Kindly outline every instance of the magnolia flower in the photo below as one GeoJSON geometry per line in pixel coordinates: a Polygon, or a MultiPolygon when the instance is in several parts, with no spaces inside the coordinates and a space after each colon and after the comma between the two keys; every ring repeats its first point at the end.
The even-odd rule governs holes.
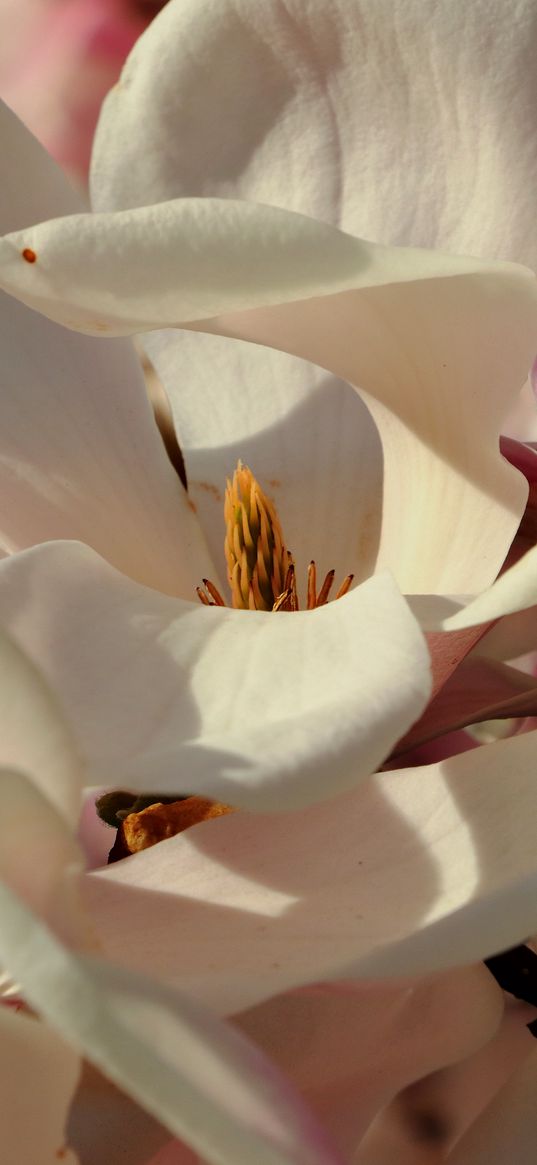
{"type": "MultiPolygon", "coordinates": [[[[83,777],[76,744],[43,680],[3,634],[0,638],[0,702],[3,824],[0,959],[23,983],[24,998],[43,1018],[0,1007],[5,1078],[11,1093],[3,1128],[3,1147],[14,1159],[56,1160],[106,1162],[115,1151],[132,1164],[147,1162],[163,1135],[163,1128],[142,1120],[136,1110],[126,1110],[120,1093],[98,1091],[98,1111],[87,1072],[77,1089],[77,1053],[82,1052],[182,1139],[157,1155],[155,1162],[182,1165],[195,1160],[184,1142],[194,1145],[205,1161],[302,1163],[343,1165],[378,1108],[400,1083],[447,1064],[463,1061],[448,1077],[462,1073],[475,1090],[462,1115],[462,1125],[487,1102],[487,1088],[475,1091],[476,1069],[495,1067],[493,1090],[528,1056],[531,1038],[524,1029],[528,1008],[503,1010],[501,992],[483,968],[473,968],[394,986],[361,988],[349,985],[281,997],[238,1016],[236,1025],[272,1053],[336,1134],[343,1156],[338,1155],[291,1089],[243,1039],[163,986],[114,968],[92,954],[94,918],[81,912],[77,899],[84,886],[81,857],[69,829],[83,777]],[[282,1023],[289,1036],[284,1051],[281,1046],[282,1023]],[[357,1058],[355,1043],[358,1034],[362,1052],[357,1058]],[[454,1020],[449,1000],[456,1002],[454,1020]]],[[[202,912],[196,940],[203,945],[202,912]]]]}
{"type": "MultiPolygon", "coordinates": [[[[7,1097],[3,1122],[3,1150],[10,1161],[79,1161],[66,1143],[65,1116],[77,1085],[78,1057],[67,1045],[88,1056],[106,1075],[144,1104],[171,1132],[181,1136],[209,1161],[246,1162],[254,1158],[272,1163],[337,1165],[338,1157],[311,1116],[276,1071],[244,1038],[175,992],[110,965],[96,955],[91,923],[77,905],[83,861],[68,824],[76,815],[83,773],[75,742],[43,680],[5,635],[0,636],[0,689],[2,821],[0,961],[22,984],[25,1004],[37,1009],[49,1027],[24,1010],[0,1007],[1,1051],[7,1097]]],[[[132,1163],[149,1160],[148,1129],[138,1127],[134,1145],[128,1132],[121,1135],[117,1150],[132,1163]]],[[[97,1114],[97,1129],[80,1129],[82,1160],[109,1160],[114,1144],[109,1135],[102,1158],[94,1145],[101,1135],[97,1114]]],[[[84,1104],[84,1088],[76,1094],[72,1126],[76,1129],[76,1105],[84,1104]]],[[[149,1127],[149,1146],[156,1130],[149,1127]]]]}
{"type": "MultiPolygon", "coordinates": [[[[245,1024],[291,1070],[281,1011],[263,1013],[264,999],[321,978],[420,973],[422,984],[398,995],[389,1037],[409,1054],[394,1065],[381,1055],[381,1087],[355,1125],[349,1116],[365,1077],[351,1058],[323,1087],[321,1056],[302,1089],[336,1123],[343,1114],[347,1158],[375,1110],[414,1079],[463,1058],[489,1040],[500,1012],[483,969],[469,1011],[487,1021],[452,1048],[420,1055],[402,1036],[426,975],[518,941],[535,927],[532,823],[534,735],[528,734],[427,766],[387,772],[355,783],[380,765],[428,702],[428,660],[418,626],[398,590],[379,571],[389,567],[401,589],[431,594],[411,604],[423,627],[465,635],[433,639],[436,684],[444,681],[487,622],[530,605],[534,597],[535,557],[532,551],[492,587],[523,513],[527,489],[523,480],[497,453],[503,418],[526,375],[535,344],[535,281],[518,267],[371,246],[298,215],[234,201],[169,201],[177,181],[168,153],[163,174],[158,160],[167,120],[174,121],[178,31],[196,40],[226,28],[227,45],[235,44],[237,5],[224,5],[216,25],[205,22],[203,6],[170,4],[139,46],[115,95],[107,103],[95,154],[95,206],[114,210],[45,224],[28,224],[77,210],[59,179],[20,131],[10,126],[18,166],[5,219],[12,233],[3,244],[4,286],[52,319],[97,335],[157,328],[148,345],[174,406],[189,477],[189,498],[181,492],[157,440],[129,349],[65,333],[10,301],[11,374],[18,394],[6,393],[4,492],[12,499],[0,572],[1,615],[60,694],[82,743],[93,779],[161,792],[187,784],[238,805],[285,810],[270,817],[241,812],[211,821],[84,880],[83,895],[105,951],[130,967],[152,970],[228,1014],[249,1010],[245,1024]],[[300,573],[313,553],[323,570],[352,571],[359,583],[346,597],[324,609],[292,615],[194,608],[188,599],[203,576],[222,587],[221,510],[213,500],[239,455],[253,464],[276,495],[279,512],[300,573]],[[137,167],[127,166],[128,199],[124,199],[117,143],[132,140],[131,117],[139,122],[140,96],[159,84],[153,109],[143,96],[157,151],[144,143],[137,167]],[[241,338],[282,348],[289,358],[260,349],[257,359],[239,346],[241,338]],[[323,391],[309,364],[298,366],[290,357],[314,360],[328,371],[323,391]],[[504,851],[505,817],[519,838],[517,853],[504,851]],[[157,329],[182,323],[196,330],[190,341],[157,329]],[[467,605],[439,599],[442,593],[479,594],[467,605]],[[198,328],[234,337],[223,349],[215,336],[203,343],[198,328]],[[78,537],[86,546],[42,545],[47,539],[78,537]],[[159,204],[115,213],[130,200],[159,204]],[[358,387],[328,384],[331,372],[358,387]]],[[[351,1033],[351,1007],[288,999],[299,1031],[351,1033]]],[[[495,680],[493,707],[521,696],[519,673],[470,662],[482,669],[473,715],[485,715],[483,676],[495,680]]],[[[454,724],[463,705],[467,722],[472,670],[457,669],[451,721],[443,709],[442,730],[454,724]]],[[[271,21],[269,43],[280,51],[289,43],[280,6],[266,5],[271,21]]],[[[371,1002],[355,996],[360,1033],[371,1002]]],[[[448,982],[437,982],[440,1011],[448,982]]]]}

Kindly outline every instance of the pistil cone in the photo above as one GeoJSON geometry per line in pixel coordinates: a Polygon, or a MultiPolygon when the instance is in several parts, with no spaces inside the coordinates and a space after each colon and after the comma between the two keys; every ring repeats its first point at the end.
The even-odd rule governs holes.
{"type": "Polygon", "coordinates": [[[150,847],[206,820],[222,816],[235,811],[231,806],[199,796],[193,796],[168,804],[156,803],[138,812],[129,814],[124,820],[118,830],[116,841],[111,851],[109,861],[115,861],[150,847]]]}
{"type": "Polygon", "coordinates": [[[290,558],[284,545],[281,525],[275,508],[248,467],[239,461],[232,480],[227,481],[224,510],[226,529],[225,550],[228,578],[232,596],[232,606],[236,608],[272,611],[275,602],[283,591],[290,558]]]}

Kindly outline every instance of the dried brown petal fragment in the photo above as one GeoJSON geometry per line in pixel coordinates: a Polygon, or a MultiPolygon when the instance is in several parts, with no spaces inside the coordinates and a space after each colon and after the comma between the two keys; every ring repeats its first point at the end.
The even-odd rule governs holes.
{"type": "Polygon", "coordinates": [[[124,820],[118,832],[118,857],[138,852],[169,838],[203,821],[218,817],[234,811],[232,807],[222,803],[198,796],[192,796],[170,804],[156,803],[138,813],[131,813],[124,820]]]}

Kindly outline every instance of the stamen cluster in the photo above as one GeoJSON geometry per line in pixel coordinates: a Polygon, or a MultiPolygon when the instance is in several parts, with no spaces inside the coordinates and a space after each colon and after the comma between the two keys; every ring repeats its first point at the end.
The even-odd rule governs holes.
{"type": "MultiPolygon", "coordinates": [[[[281,524],[273,502],[266,495],[249,468],[239,461],[232,480],[227,480],[224,510],[226,533],[224,545],[232,608],[273,611],[299,611],[294,560],[285,546],[281,524]]],[[[328,601],[335,574],[334,569],[328,572],[317,594],[316,563],[311,561],[308,568],[307,587],[307,609],[319,608],[328,601]]],[[[211,580],[203,579],[204,589],[197,587],[198,598],[205,605],[227,605],[211,580]]],[[[350,573],[343,581],[334,598],[341,598],[349,589],[354,576],[350,573]]]]}

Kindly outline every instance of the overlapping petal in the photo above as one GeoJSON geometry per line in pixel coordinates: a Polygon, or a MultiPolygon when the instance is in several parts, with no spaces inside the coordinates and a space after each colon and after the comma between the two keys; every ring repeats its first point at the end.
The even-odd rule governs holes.
{"type": "Polygon", "coordinates": [[[537,1084],[537,1055],[534,1051],[513,1077],[462,1139],[449,1158],[451,1165],[502,1165],[509,1160],[516,1161],[518,1165],[532,1165],[535,1153],[536,1124],[535,1109],[535,1092],[537,1084]]]}
{"type": "Polygon", "coordinates": [[[276,810],[335,795],[375,770],[423,708],[430,692],[429,659],[425,643],[390,577],[377,575],[344,598],[314,611],[289,615],[205,607],[160,595],[127,579],[87,548],[77,544],[48,544],[5,561],[0,572],[0,618],[41,668],[66,708],[90,765],[90,783],[119,785],[144,791],[181,793],[203,791],[229,803],[276,810]]]}
{"type": "Polygon", "coordinates": [[[265,1165],[337,1165],[339,1159],[306,1109],[256,1049],[205,1012],[173,992],[98,961],[71,955],[4,886],[0,888],[1,920],[0,957],[22,983],[28,1000],[57,1031],[77,1046],[112,1079],[125,1088],[176,1135],[184,1138],[207,1160],[218,1165],[245,1165],[254,1159],[265,1165]]]}
{"type": "MultiPolygon", "coordinates": [[[[254,10],[247,1],[180,0],[168,5],[133,53],[103,109],[93,155],[92,202],[96,210],[118,210],[178,197],[239,197],[300,211],[368,238],[534,262],[532,189],[537,165],[537,152],[528,145],[535,103],[531,85],[535,16],[531,0],[520,0],[514,21],[499,0],[429,4],[425,21],[420,1],[350,0],[332,5],[329,16],[321,0],[265,3],[254,10]]],[[[148,349],[169,394],[202,523],[212,537],[218,517],[214,500],[228,467],[209,435],[218,428],[221,445],[254,447],[261,473],[282,482],[284,500],[291,483],[308,527],[320,517],[313,498],[327,496],[326,483],[338,470],[318,466],[310,430],[320,412],[307,395],[320,382],[317,370],[241,346],[158,331],[145,337],[148,349]],[[307,488],[296,487],[296,464],[268,433],[257,432],[251,443],[251,411],[271,425],[293,429],[303,420],[301,476],[307,488]]],[[[435,462],[423,465],[419,499],[405,479],[386,483],[391,505],[401,490],[401,513],[407,515],[428,497],[432,479],[436,481],[446,523],[442,538],[457,529],[466,578],[456,588],[479,590],[486,578],[476,534],[487,509],[475,491],[463,493],[435,462]]],[[[323,395],[333,394],[334,414],[327,430],[340,445],[348,492],[333,505],[329,529],[337,529],[343,513],[356,555],[343,569],[367,574],[378,548],[378,508],[368,509],[363,499],[381,496],[368,459],[366,472],[359,473],[361,453],[347,458],[339,411],[343,386],[323,377],[323,395]],[[353,515],[350,498],[359,499],[360,512],[353,515]]],[[[413,555],[423,566],[420,579],[405,572],[404,588],[420,590],[437,584],[424,576],[441,547],[433,519],[421,510],[423,542],[413,555]]],[[[373,426],[356,411],[351,418],[371,450],[375,441],[373,426]]],[[[289,506],[288,528],[293,547],[302,554],[302,533],[289,506]]],[[[491,516],[487,537],[491,553],[495,536],[507,548],[510,539],[491,516]]],[[[386,461],[405,465],[409,449],[390,445],[386,461]]],[[[330,535],[330,556],[339,567],[341,545],[330,535]]],[[[457,418],[462,425],[468,404],[467,393],[457,418]]],[[[507,423],[520,410],[513,397],[507,423]]],[[[391,539],[386,560],[394,567],[391,539]]],[[[473,473],[469,449],[464,459],[473,473]]]]}
{"type": "Polygon", "coordinates": [[[167,977],[224,1012],[233,1012],[297,985],[322,979],[380,977],[422,973],[469,962],[519,942],[536,928],[536,876],[534,855],[535,733],[529,733],[428,766],[378,774],[353,792],[301,812],[263,816],[238,813],[204,824],[87,877],[84,891],[105,948],[112,957],[142,970],[150,961],[153,972],[167,977]],[[237,948],[244,954],[237,969],[237,948]],[[517,842],[506,846],[506,835],[517,842]]]}
{"type": "Polygon", "coordinates": [[[7,1165],[25,1162],[37,1162],[41,1165],[56,1165],[60,1159],[66,1165],[78,1165],[78,1158],[66,1143],[67,1112],[77,1083],[79,1064],[79,1055],[43,1024],[21,1012],[16,1013],[5,1007],[0,1007],[0,1065],[2,1072],[2,1156],[7,1165]]]}
{"type": "Polygon", "coordinates": [[[535,93],[532,85],[536,22],[533,0],[517,0],[516,16],[499,0],[432,0],[424,17],[422,0],[334,0],[328,12],[324,0],[267,1],[255,7],[245,0],[172,0],[136,47],[103,110],[93,157],[92,194],[97,209],[117,209],[185,195],[241,197],[295,209],[370,238],[535,262],[533,190],[537,172],[537,151],[534,144],[535,93]]]}
{"type": "Polygon", "coordinates": [[[497,445],[503,417],[524,381],[533,355],[537,322],[537,284],[531,272],[506,264],[493,265],[433,253],[385,248],[368,244],[300,216],[244,202],[186,199],[109,215],[81,216],[49,222],[4,239],[1,249],[4,286],[21,299],[73,327],[97,333],[101,327],[116,333],[203,320],[199,328],[275,347],[319,364],[360,388],[380,430],[384,454],[383,516],[378,562],[391,567],[404,590],[476,591],[496,576],[520,518],[528,487],[499,456],[497,445]],[[25,263],[21,253],[29,246],[38,256],[36,263],[25,263]],[[450,555],[439,553],[449,535],[450,555]]]}
{"type": "Polygon", "coordinates": [[[502,1019],[504,1006],[502,992],[484,967],[478,965],[398,984],[326,984],[279,996],[236,1017],[237,1024],[262,1046],[308,1099],[349,1161],[353,1161],[356,1150],[376,1114],[403,1088],[436,1070],[470,1056],[493,1038],[502,1019]]]}
{"type": "MultiPolygon", "coordinates": [[[[151,414],[138,359],[127,341],[106,343],[69,333],[3,295],[0,320],[3,358],[0,403],[0,483],[3,501],[0,531],[0,542],[8,553],[52,538],[80,538],[136,579],[170,593],[189,593],[200,573],[208,573],[209,561],[200,532],[177,477],[168,462],[151,414]]],[[[0,201],[0,219],[5,230],[52,215],[77,210],[78,202],[60,171],[23,126],[4,106],[0,111],[9,156],[13,159],[0,201]]]]}
{"type": "Polygon", "coordinates": [[[29,775],[44,799],[49,802],[65,821],[71,824],[78,814],[84,777],[80,753],[72,732],[61,713],[40,673],[2,630],[0,634],[0,717],[2,725],[0,744],[0,765],[5,772],[18,771],[29,775]]]}

